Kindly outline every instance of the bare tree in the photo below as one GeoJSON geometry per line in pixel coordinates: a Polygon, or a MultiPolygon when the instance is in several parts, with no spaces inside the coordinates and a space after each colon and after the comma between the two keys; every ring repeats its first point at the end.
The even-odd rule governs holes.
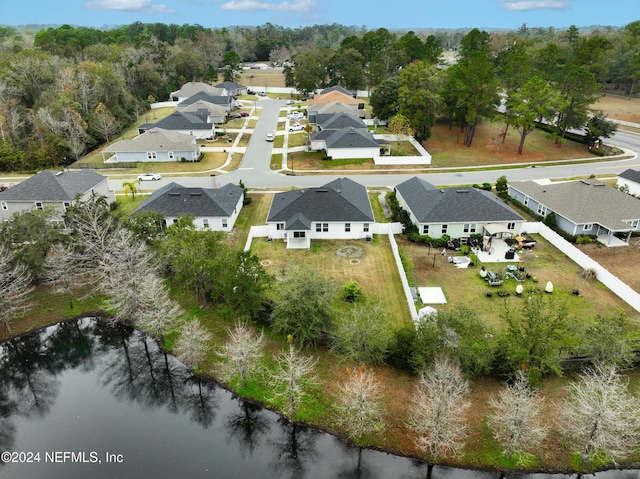
{"type": "Polygon", "coordinates": [[[540,417],[543,398],[530,388],[525,374],[520,372],[512,383],[507,385],[497,396],[490,399],[489,404],[492,409],[488,417],[488,423],[497,442],[503,445],[505,458],[510,461],[512,455],[516,456],[519,464],[523,464],[526,451],[532,447],[541,443],[546,435],[547,429],[541,423],[540,417]]]}
{"type": "Polygon", "coordinates": [[[263,356],[264,340],[262,331],[258,336],[247,325],[237,323],[234,329],[230,331],[229,340],[218,354],[222,359],[220,366],[220,372],[223,379],[227,381],[239,376],[242,384],[242,388],[246,388],[246,379],[259,370],[261,360],[263,356]]]}
{"type": "Polygon", "coordinates": [[[14,263],[14,255],[8,248],[0,243],[0,321],[4,325],[6,332],[11,332],[11,322],[15,317],[24,312],[27,306],[27,296],[33,288],[31,285],[31,278],[26,266],[21,263],[14,263]]]}
{"type": "Polygon", "coordinates": [[[445,356],[441,356],[435,359],[432,368],[420,378],[410,411],[410,425],[418,434],[417,445],[434,458],[444,454],[454,456],[458,454],[464,443],[467,427],[464,414],[469,405],[466,399],[469,389],[468,382],[463,376],[459,365],[445,356]]]}
{"type": "Polygon", "coordinates": [[[269,381],[275,396],[284,398],[283,411],[290,419],[295,418],[298,405],[302,399],[308,386],[314,383],[313,372],[318,359],[311,357],[307,357],[302,355],[296,351],[293,345],[293,338],[290,334],[288,337],[289,346],[288,351],[283,351],[280,355],[275,358],[276,362],[274,370],[269,372],[269,381]]]}
{"type": "Polygon", "coordinates": [[[53,244],[43,263],[43,267],[42,280],[46,283],[54,284],[54,292],[66,294],[69,302],[69,308],[73,310],[73,288],[80,286],[88,280],[84,261],[77,252],[61,243],[53,244]]]}
{"type": "Polygon", "coordinates": [[[116,118],[106,106],[101,102],[99,102],[96,108],[93,116],[94,122],[94,127],[103,138],[109,143],[111,135],[112,135],[118,131],[118,123],[116,118]]]}
{"type": "Polygon", "coordinates": [[[350,377],[340,386],[338,403],[335,405],[339,415],[339,420],[349,433],[360,439],[366,432],[381,431],[384,425],[381,420],[382,412],[380,383],[376,380],[374,372],[363,367],[348,371],[350,377]]]}
{"type": "Polygon", "coordinates": [[[170,298],[169,294],[162,281],[157,275],[151,275],[142,283],[141,300],[142,306],[141,310],[135,319],[136,323],[144,329],[149,331],[162,343],[164,343],[163,331],[173,324],[176,324],[177,319],[184,313],[179,304],[170,298]]]}
{"type": "Polygon", "coordinates": [[[627,456],[637,449],[640,438],[640,400],[629,393],[628,378],[619,374],[613,365],[598,365],[584,372],[578,380],[569,386],[569,396],[561,408],[560,429],[580,454],[583,462],[594,460],[616,460],[627,456]]]}
{"type": "Polygon", "coordinates": [[[175,345],[175,352],[178,358],[182,361],[189,364],[195,364],[198,370],[200,366],[199,363],[202,358],[209,347],[209,343],[212,338],[211,334],[201,325],[199,319],[194,317],[191,321],[185,322],[180,331],[180,336],[175,345]]]}

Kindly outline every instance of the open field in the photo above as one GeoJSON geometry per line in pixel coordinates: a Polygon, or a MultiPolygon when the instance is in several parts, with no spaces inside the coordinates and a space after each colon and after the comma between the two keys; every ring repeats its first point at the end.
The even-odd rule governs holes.
{"type": "Polygon", "coordinates": [[[612,94],[607,94],[607,95],[599,99],[593,107],[596,110],[602,110],[608,118],[636,123],[640,124],[640,98],[629,98],[625,96],[619,96],[612,94]]]}
{"type": "Polygon", "coordinates": [[[640,277],[637,266],[640,262],[640,237],[635,237],[630,239],[630,245],[625,247],[607,247],[599,243],[595,243],[580,245],[576,245],[579,249],[606,268],[615,275],[636,291],[640,293],[640,277]]]}

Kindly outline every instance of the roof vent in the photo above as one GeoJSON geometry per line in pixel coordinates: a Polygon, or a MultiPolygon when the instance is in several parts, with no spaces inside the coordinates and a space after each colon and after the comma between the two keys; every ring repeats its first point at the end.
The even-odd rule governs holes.
{"type": "Polygon", "coordinates": [[[64,172],[65,171],[60,171],[56,173],[55,172],[55,176],[61,176],[64,172]]]}
{"type": "Polygon", "coordinates": [[[455,191],[458,193],[468,193],[468,190],[466,189],[459,189],[455,191]]]}
{"type": "Polygon", "coordinates": [[[169,196],[181,196],[181,193],[179,192],[169,192],[169,196]]]}
{"type": "Polygon", "coordinates": [[[320,192],[328,192],[328,189],[318,189],[315,191],[320,192]]]}
{"type": "Polygon", "coordinates": [[[202,192],[190,192],[190,196],[201,196],[202,194],[202,192]]]}

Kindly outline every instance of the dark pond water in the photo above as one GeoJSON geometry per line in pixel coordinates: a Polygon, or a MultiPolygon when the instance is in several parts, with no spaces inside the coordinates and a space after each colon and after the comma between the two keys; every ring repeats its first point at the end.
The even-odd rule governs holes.
{"type": "MultiPolygon", "coordinates": [[[[0,463],[0,477],[8,479],[144,478],[318,478],[426,478],[429,472],[426,464],[390,454],[352,447],[336,437],[284,421],[276,414],[244,402],[212,382],[199,379],[175,359],[159,350],[156,343],[137,331],[122,326],[112,327],[90,317],[57,325],[0,344],[0,451],[12,451],[11,463],[0,463]]],[[[499,474],[437,467],[431,469],[431,478],[470,479],[499,478],[499,474]]],[[[599,479],[630,479],[639,477],[638,471],[609,471],[595,475],[599,479]]],[[[569,476],[532,474],[527,476],[506,476],[536,479],[562,479],[569,476]]]]}

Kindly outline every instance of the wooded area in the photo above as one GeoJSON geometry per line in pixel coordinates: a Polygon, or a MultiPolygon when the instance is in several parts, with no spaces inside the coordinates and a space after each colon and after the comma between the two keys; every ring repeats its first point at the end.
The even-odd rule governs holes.
{"type": "MultiPolygon", "coordinates": [[[[219,71],[229,80],[241,63],[259,60],[284,68],[285,84],[306,92],[332,85],[371,90],[374,113],[379,119],[390,119],[398,112],[407,118],[418,140],[426,141],[437,116],[445,116],[465,130],[465,144],[471,147],[477,122],[495,116],[500,93],[509,95],[511,114],[505,116],[505,130],[510,125],[520,130],[523,142],[534,121],[556,113],[556,135],[559,142],[569,128],[586,125],[588,109],[607,83],[626,95],[634,92],[640,72],[640,22],[634,22],[621,29],[610,28],[581,32],[573,26],[566,31],[523,27],[516,31],[487,32],[483,31],[392,32],[383,28],[371,31],[334,24],[292,29],[269,24],[257,27],[204,28],[198,25],[134,24],[105,30],[65,25],[33,32],[0,26],[0,171],[31,171],[70,164],[87,152],[117,136],[157,100],[163,100],[187,81],[217,82],[219,71]],[[458,51],[457,64],[442,64],[442,50],[458,51]],[[522,105],[538,105],[541,92],[545,94],[545,106],[522,110],[522,105]]],[[[594,125],[596,139],[604,133],[594,125]]]]}

